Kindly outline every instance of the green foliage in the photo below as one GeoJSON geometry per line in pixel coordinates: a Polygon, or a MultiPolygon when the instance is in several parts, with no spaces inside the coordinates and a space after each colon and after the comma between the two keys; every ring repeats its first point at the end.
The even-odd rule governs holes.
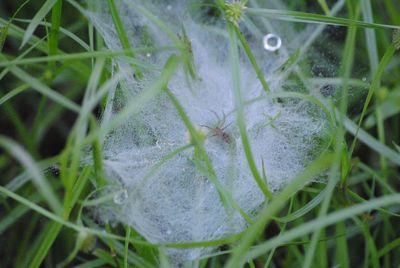
{"type": "Polygon", "coordinates": [[[73,0],[19,1],[0,1],[0,216],[0,258],[2,267],[53,267],[57,265],[71,267],[157,267],[168,264],[165,248],[220,247],[221,250],[193,263],[196,267],[301,267],[352,267],[364,263],[365,267],[396,267],[400,266],[398,217],[400,212],[399,180],[400,150],[400,97],[399,67],[400,33],[399,26],[400,8],[397,1],[338,1],[330,8],[331,1],[296,1],[297,10],[264,9],[259,6],[263,1],[204,1],[192,8],[210,16],[210,21],[225,15],[226,28],[217,29],[226,40],[232,65],[237,122],[248,164],[256,182],[269,202],[260,208],[256,220],[246,214],[218,181],[214,168],[204,147],[206,138],[194,125],[167,84],[182,65],[189,79],[199,79],[193,59],[190,37],[184,25],[178,32],[143,7],[137,7],[147,19],[164,31],[171,41],[171,47],[157,48],[149,36],[147,27],[139,29],[140,47],[134,47],[129,40],[114,0],[108,2],[121,47],[120,51],[111,51],[104,48],[99,36],[81,12],[79,4],[73,0]],[[104,200],[96,199],[97,193],[106,187],[102,148],[102,140],[115,127],[134,115],[150,100],[160,94],[166,94],[190,133],[190,143],[159,160],[150,173],[154,173],[171,158],[189,148],[194,148],[193,160],[213,182],[225,206],[238,211],[248,222],[248,229],[220,240],[165,244],[148,243],[133,227],[93,222],[87,208],[104,200]],[[322,154],[277,195],[273,195],[265,182],[268,178],[268,169],[257,170],[243,114],[248,100],[243,100],[239,75],[240,55],[248,59],[267,97],[278,102],[286,99],[310,102],[322,109],[327,118],[329,133],[320,140],[322,154]],[[273,94],[257,58],[256,50],[248,45],[249,32],[258,30],[250,25],[253,19],[341,26],[345,34],[335,41],[344,44],[344,51],[333,55],[342,59],[340,74],[333,77],[309,78],[309,64],[301,62],[302,54],[317,35],[310,34],[306,41],[271,75],[280,76],[290,69],[296,70],[295,79],[307,87],[334,82],[340,85],[335,99],[327,99],[326,103],[308,94],[288,92],[273,94]],[[124,106],[113,120],[102,125],[95,119],[106,109],[102,103],[123,73],[112,70],[107,66],[116,58],[124,60],[135,69],[138,82],[152,66],[141,60],[143,55],[169,49],[174,53],[148,88],[124,106]],[[354,108],[349,101],[353,86],[364,87],[362,100],[354,108]],[[360,71],[355,59],[360,59],[367,68],[362,71],[368,79],[352,79],[352,75],[360,71]],[[304,184],[322,171],[328,179],[325,183],[304,184]],[[348,9],[336,12],[347,3],[348,9]],[[86,159],[89,154],[94,163],[86,159]]]}

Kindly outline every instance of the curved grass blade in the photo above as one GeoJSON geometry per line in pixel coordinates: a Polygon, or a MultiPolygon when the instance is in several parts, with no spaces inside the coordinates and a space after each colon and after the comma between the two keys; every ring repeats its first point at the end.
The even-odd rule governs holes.
{"type": "Polygon", "coordinates": [[[55,5],[58,0],[47,0],[33,18],[32,20],[25,31],[20,48],[21,48],[26,45],[26,44],[32,36],[35,30],[40,23],[50,11],[54,5],[55,5]]]}
{"type": "Polygon", "coordinates": [[[33,183],[36,187],[38,191],[46,201],[49,207],[56,213],[62,212],[62,206],[60,202],[48,181],[45,178],[39,167],[37,166],[35,162],[31,157],[25,150],[12,140],[4,136],[0,136],[0,146],[2,147],[15,157],[24,167],[30,173],[33,183]]]}
{"type": "MultiPolygon", "coordinates": [[[[330,167],[334,159],[334,154],[323,154],[312,163],[300,174],[279,194],[268,204],[263,208],[257,221],[248,229],[244,233],[241,240],[226,264],[225,267],[239,267],[248,259],[247,252],[250,248],[252,244],[258,237],[267,224],[271,221],[273,217],[298,190],[301,187],[314,176],[330,167]]],[[[280,245],[274,244],[275,247],[280,245]]],[[[285,233],[281,235],[284,237],[285,233]]],[[[310,230],[314,232],[314,229],[310,230]]]]}
{"type": "Polygon", "coordinates": [[[254,15],[261,16],[273,19],[296,22],[311,23],[326,24],[331,25],[346,26],[350,26],[352,25],[365,28],[384,29],[400,29],[400,26],[391,25],[365,22],[352,19],[328,16],[317,14],[302,12],[271,9],[266,9],[248,8],[244,11],[249,15],[254,15]]]}
{"type": "MultiPolygon", "coordinates": [[[[323,228],[328,226],[345,220],[353,217],[364,212],[380,208],[384,206],[387,206],[400,203],[400,194],[394,194],[385,196],[367,201],[363,203],[346,208],[340,210],[327,215],[323,218],[312,220],[298,227],[289,230],[280,236],[270,239],[266,242],[262,243],[251,250],[247,253],[245,258],[254,258],[259,256],[270,250],[275,247],[279,246],[288,242],[296,238],[301,237],[305,235],[313,232],[315,228],[323,228]]],[[[231,267],[237,267],[236,265],[231,267]]]]}
{"type": "Polygon", "coordinates": [[[309,212],[321,203],[325,195],[326,191],[327,190],[322,190],[318,195],[305,205],[299,209],[292,213],[283,217],[278,218],[274,218],[274,220],[283,223],[285,223],[293,221],[303,216],[309,212]]]}

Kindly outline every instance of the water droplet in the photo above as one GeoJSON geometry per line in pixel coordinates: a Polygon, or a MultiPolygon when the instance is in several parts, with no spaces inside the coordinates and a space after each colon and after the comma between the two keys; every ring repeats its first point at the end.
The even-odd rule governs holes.
{"type": "Polygon", "coordinates": [[[167,5],[166,9],[167,7],[167,10],[171,11],[169,10],[172,10],[172,6],[171,5],[167,5]]]}
{"type": "Polygon", "coordinates": [[[152,55],[151,53],[148,53],[147,52],[146,57],[150,58],[152,55]]]}
{"type": "Polygon", "coordinates": [[[169,235],[173,232],[169,229],[166,231],[167,235],[169,235]]]}
{"type": "Polygon", "coordinates": [[[113,199],[114,203],[115,203],[119,205],[121,205],[125,203],[128,197],[128,194],[126,190],[123,190],[114,195],[113,199]]]}
{"type": "Polygon", "coordinates": [[[366,79],[368,78],[364,77],[363,76],[362,81],[366,82],[368,80],[366,79]]]}
{"type": "Polygon", "coordinates": [[[264,36],[263,41],[264,48],[269,51],[273,52],[277,50],[281,47],[282,43],[281,39],[278,35],[274,34],[268,34],[264,36]]]}

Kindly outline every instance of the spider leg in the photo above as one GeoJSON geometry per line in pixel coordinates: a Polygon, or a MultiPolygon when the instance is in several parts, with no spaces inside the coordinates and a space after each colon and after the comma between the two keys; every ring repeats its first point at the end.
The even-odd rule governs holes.
{"type": "Polygon", "coordinates": [[[232,123],[231,121],[229,124],[228,124],[222,128],[221,129],[221,130],[225,130],[226,129],[233,124],[232,123]]]}
{"type": "Polygon", "coordinates": [[[210,110],[210,112],[214,114],[214,115],[217,119],[218,122],[222,121],[221,120],[217,113],[214,111],[210,110]]]}
{"type": "Polygon", "coordinates": [[[209,129],[213,129],[212,128],[206,125],[200,125],[198,126],[204,127],[209,129]]]}

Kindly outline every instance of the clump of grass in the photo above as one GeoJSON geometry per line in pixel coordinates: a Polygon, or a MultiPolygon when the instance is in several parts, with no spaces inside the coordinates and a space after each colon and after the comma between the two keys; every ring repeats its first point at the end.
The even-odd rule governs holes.
{"type": "MultiPolygon", "coordinates": [[[[398,37],[400,12],[397,2],[388,0],[378,4],[372,1],[318,1],[307,7],[306,1],[289,2],[289,11],[279,1],[269,1],[266,7],[263,1],[206,1],[192,5],[214,23],[203,23],[205,39],[197,39],[195,26],[175,24],[174,12],[184,8],[173,1],[158,1],[158,9],[169,12],[156,17],[157,8],[148,1],[138,2],[133,30],[125,22],[131,1],[108,1],[99,14],[87,14],[97,3],[91,0],[81,6],[75,1],[48,0],[44,1],[1,1],[0,6],[0,77],[2,86],[0,90],[0,175],[0,259],[3,267],[75,266],[96,267],[156,267],[178,265],[170,260],[184,254],[194,267],[275,267],[308,267],[353,266],[396,267],[400,265],[397,221],[399,216],[398,167],[400,163],[399,138],[399,70],[398,37]],[[211,186],[215,188],[213,198],[222,202],[220,213],[232,211],[243,223],[240,228],[220,236],[182,240],[149,239],[149,234],[121,210],[146,192],[137,193],[127,179],[133,171],[150,181],[160,170],[179,180],[178,168],[187,168],[185,174],[197,180],[197,187],[211,186]],[[260,202],[244,208],[245,201],[235,199],[230,186],[221,182],[238,174],[221,172],[223,163],[228,163],[226,170],[247,170],[248,183],[259,191],[260,202]],[[228,103],[213,89],[215,103],[211,112],[197,113],[192,107],[209,107],[210,103],[192,97],[192,92],[200,92],[225,84],[232,93],[228,103]],[[293,148],[279,147],[283,139],[303,153],[312,140],[317,149],[300,155],[298,163],[284,158],[258,159],[269,150],[293,152],[293,148]],[[264,54],[261,41],[264,34],[278,28],[284,45],[276,54],[264,54]],[[220,136],[199,132],[200,125],[214,126],[214,114],[222,104],[230,108],[218,114],[221,118],[226,114],[228,126],[220,136]],[[258,116],[246,117],[254,105],[286,108],[270,114],[263,124],[252,124],[258,116]],[[263,127],[279,133],[279,139],[254,144],[256,138],[264,137],[263,127]],[[202,60],[215,60],[215,66],[228,61],[224,70],[199,67],[202,60]],[[206,39],[211,44],[220,44],[215,53],[200,49],[206,39]],[[323,134],[314,129],[318,118],[323,118],[323,134]],[[151,116],[173,119],[163,126],[151,116]],[[281,185],[276,184],[289,172],[293,176],[281,185]],[[227,136],[237,141],[234,146],[222,138],[227,136]],[[219,152],[226,149],[226,154],[213,154],[210,144],[219,152]],[[248,98],[252,85],[259,93],[248,98]],[[270,162],[281,163],[282,174],[270,162]],[[295,112],[303,120],[289,120],[295,112]],[[326,64],[315,64],[322,56],[326,64]],[[312,135],[301,136],[303,128],[312,135]],[[295,172],[289,171],[297,164],[300,168],[295,172]],[[321,94],[328,87],[332,94],[321,94]],[[141,149],[123,152],[128,147],[141,149]],[[239,157],[229,159],[235,152],[239,157]],[[152,35],[161,32],[166,36],[152,35]]],[[[155,213],[151,221],[138,213],[137,218],[149,225],[162,221],[155,213]]],[[[148,202],[128,211],[135,212],[151,208],[153,197],[149,196],[148,202]]],[[[156,188],[159,196],[174,197],[169,188],[156,188]]],[[[197,219],[207,228],[207,214],[199,214],[197,219]]],[[[196,221],[187,225],[195,229],[196,221]]]]}

